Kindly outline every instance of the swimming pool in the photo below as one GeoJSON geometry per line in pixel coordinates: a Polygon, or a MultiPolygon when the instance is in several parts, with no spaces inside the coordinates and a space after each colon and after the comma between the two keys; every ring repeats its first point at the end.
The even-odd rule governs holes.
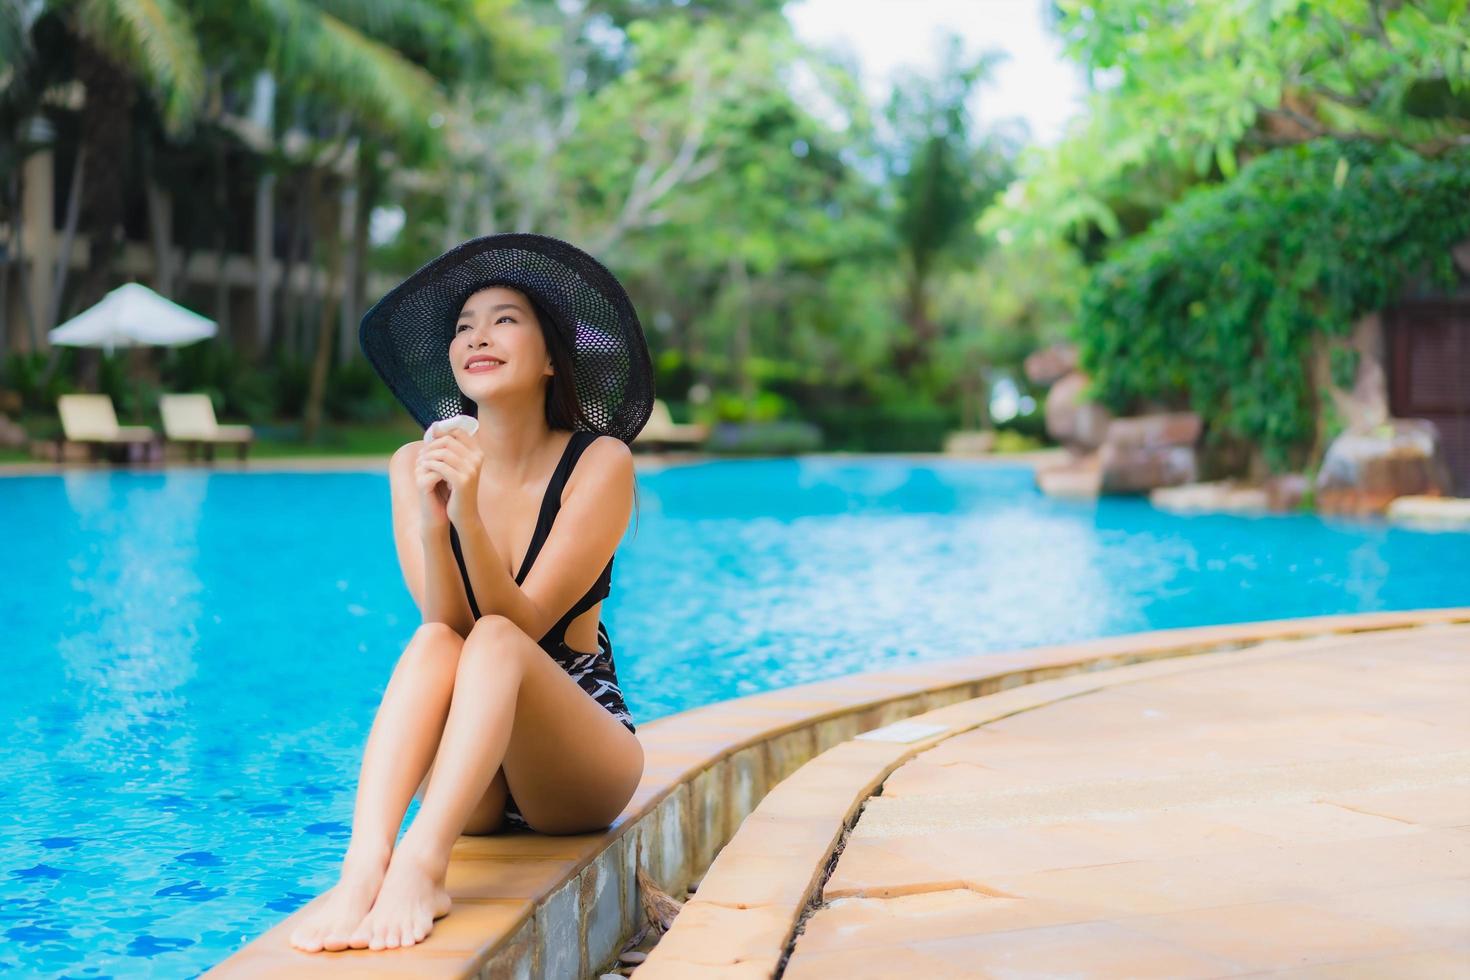
{"type": "MultiPolygon", "coordinates": [[[[394,558],[384,473],[241,474],[183,470],[156,474],[100,472],[0,479],[0,524],[5,543],[0,593],[8,672],[0,713],[9,742],[1,778],[5,878],[0,893],[0,968],[41,976],[193,976],[216,963],[333,883],[348,833],[360,752],[394,660],[419,621],[394,558]]],[[[1407,530],[1369,521],[1293,517],[1173,516],[1140,500],[1056,501],[1037,493],[1027,468],[943,459],[818,457],[701,463],[639,472],[639,511],[618,552],[605,613],[627,699],[638,724],[689,707],[790,684],[936,658],[1158,628],[1362,611],[1470,604],[1470,533],[1407,530]]]]}

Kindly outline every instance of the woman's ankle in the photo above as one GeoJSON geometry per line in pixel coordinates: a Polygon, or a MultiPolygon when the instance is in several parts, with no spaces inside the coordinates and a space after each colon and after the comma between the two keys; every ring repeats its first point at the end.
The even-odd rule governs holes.
{"type": "Polygon", "coordinates": [[[359,870],[371,870],[380,871],[387,866],[393,852],[393,844],[391,840],[354,840],[349,845],[343,859],[342,865],[344,872],[359,870]]]}
{"type": "Polygon", "coordinates": [[[396,847],[394,854],[410,860],[433,877],[442,878],[447,869],[452,848],[453,840],[447,845],[433,839],[431,834],[423,833],[415,834],[411,827],[396,847]]]}

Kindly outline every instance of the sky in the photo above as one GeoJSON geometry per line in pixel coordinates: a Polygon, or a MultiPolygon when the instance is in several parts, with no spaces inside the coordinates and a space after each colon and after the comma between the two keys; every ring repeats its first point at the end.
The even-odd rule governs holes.
{"type": "Polygon", "coordinates": [[[993,83],[977,88],[971,110],[981,124],[1005,117],[1020,117],[1027,122],[1036,143],[1056,143],[1068,118],[1079,110],[1084,87],[1079,71],[1062,57],[1059,42],[1048,33],[1041,15],[1042,0],[791,0],[784,9],[799,39],[817,46],[844,46],[856,53],[870,98],[878,105],[886,96],[891,71],[902,66],[926,70],[937,61],[935,33],[945,28],[959,33],[971,52],[993,47],[1010,55],[997,69],[993,83]]]}

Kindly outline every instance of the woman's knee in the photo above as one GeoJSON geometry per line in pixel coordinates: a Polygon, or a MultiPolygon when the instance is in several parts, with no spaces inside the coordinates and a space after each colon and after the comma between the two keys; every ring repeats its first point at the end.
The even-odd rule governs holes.
{"type": "Polygon", "coordinates": [[[464,640],[462,650],[461,663],[473,663],[488,660],[498,660],[521,655],[523,644],[518,641],[525,639],[525,635],[513,621],[502,615],[495,614],[480,617],[464,640]]]}
{"type": "Polygon", "coordinates": [[[509,618],[500,614],[488,614],[480,617],[476,620],[466,641],[467,642],[477,637],[484,638],[494,638],[520,631],[518,626],[509,618]]]}
{"type": "Polygon", "coordinates": [[[418,627],[399,658],[399,662],[414,665],[439,665],[454,662],[457,658],[464,640],[452,627],[440,622],[426,622],[418,627]]]}
{"type": "Polygon", "coordinates": [[[464,640],[454,628],[446,623],[435,621],[421,623],[415,631],[410,644],[439,645],[457,645],[464,640]]]}

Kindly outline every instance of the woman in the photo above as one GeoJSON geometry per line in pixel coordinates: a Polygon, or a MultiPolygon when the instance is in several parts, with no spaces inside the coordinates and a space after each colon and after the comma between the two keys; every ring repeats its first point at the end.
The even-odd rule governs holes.
{"type": "Polygon", "coordinates": [[[460,834],[486,834],[509,825],[552,834],[585,833],[609,826],[622,811],[642,778],[643,752],[617,683],[610,640],[598,616],[635,494],[631,441],[649,418],[653,396],[651,364],[640,324],[625,291],[599,262],[567,243],[540,235],[502,234],[471,240],[426,265],[367,311],[359,328],[362,347],[378,373],[422,425],[459,413],[475,417],[479,428],[437,431],[396,451],[389,466],[394,536],[404,579],[424,617],[393,671],[365,748],[350,840],[338,882],[289,938],[306,951],[406,947],[423,940],[451,905],[444,883],[452,845],[460,834]],[[415,795],[422,801],[416,819],[394,847],[404,813],[415,795]]]}

